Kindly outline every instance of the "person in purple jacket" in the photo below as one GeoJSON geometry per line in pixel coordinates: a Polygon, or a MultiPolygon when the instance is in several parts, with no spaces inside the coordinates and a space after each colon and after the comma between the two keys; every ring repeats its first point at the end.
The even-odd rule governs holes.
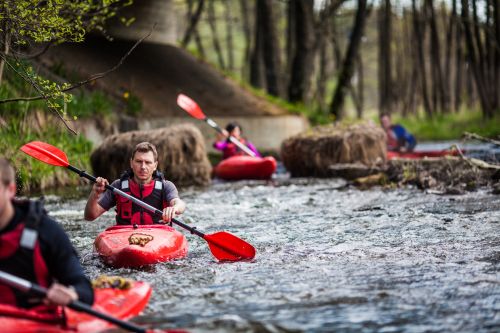
{"type": "Polygon", "coordinates": [[[250,141],[245,139],[241,136],[242,130],[241,126],[235,122],[230,122],[226,127],[222,134],[220,133],[217,134],[217,141],[213,145],[214,148],[218,150],[223,152],[223,160],[233,156],[242,155],[246,154],[236,145],[229,140],[229,136],[232,136],[237,139],[243,144],[249,148],[253,152],[254,152],[256,157],[261,157],[261,155],[256,148],[250,141]]]}

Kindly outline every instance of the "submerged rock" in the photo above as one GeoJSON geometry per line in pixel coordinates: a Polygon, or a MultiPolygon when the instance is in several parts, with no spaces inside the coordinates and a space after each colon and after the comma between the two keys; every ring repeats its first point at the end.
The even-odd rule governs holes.
{"type": "Polygon", "coordinates": [[[143,131],[135,131],[118,134],[107,137],[97,149],[91,154],[91,164],[95,174],[106,178],[111,181],[119,177],[122,172],[129,168],[129,162],[132,151],[137,143],[147,141],[155,145],[158,152],[158,170],[164,173],[165,177],[179,186],[200,185],[208,185],[211,180],[212,167],[207,157],[204,140],[198,128],[190,124],[181,124],[166,128],[143,131]]]}
{"type": "Polygon", "coordinates": [[[325,177],[340,177],[351,179],[372,174],[381,171],[376,166],[386,161],[386,137],[384,131],[379,127],[368,124],[363,124],[346,127],[338,125],[321,126],[287,139],[281,145],[281,155],[284,165],[294,177],[308,176],[325,177]]]}

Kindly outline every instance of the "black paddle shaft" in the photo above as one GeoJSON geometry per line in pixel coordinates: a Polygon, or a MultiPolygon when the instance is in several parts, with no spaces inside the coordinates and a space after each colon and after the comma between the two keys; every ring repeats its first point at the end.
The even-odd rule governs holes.
{"type": "MultiPolygon", "coordinates": [[[[105,188],[113,192],[134,202],[144,208],[160,216],[164,213],[160,210],[124,192],[112,186],[107,184],[105,188]]],[[[195,234],[201,238],[205,238],[205,234],[199,231],[195,228],[191,227],[180,221],[172,217],[172,222],[189,231],[193,234],[195,234]]],[[[94,183],[98,180],[93,176],[71,165],[68,165],[67,168],[72,171],[76,173],[81,177],[88,179],[94,183]]]]}
{"type": "MultiPolygon", "coordinates": [[[[146,329],[131,323],[123,321],[119,319],[95,310],[90,306],[79,301],[73,301],[67,305],[70,308],[80,312],[84,312],[114,324],[129,331],[141,333],[147,333],[146,329]]],[[[20,290],[24,292],[43,297],[46,297],[48,290],[41,286],[2,271],[0,271],[0,281],[12,287],[20,290]]]]}

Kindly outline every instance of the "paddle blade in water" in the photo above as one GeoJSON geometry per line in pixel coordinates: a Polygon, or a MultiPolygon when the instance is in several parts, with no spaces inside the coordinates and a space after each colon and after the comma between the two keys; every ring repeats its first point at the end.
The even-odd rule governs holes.
{"type": "Polygon", "coordinates": [[[223,261],[229,261],[250,260],[254,258],[256,252],[254,247],[248,243],[237,237],[227,232],[219,232],[209,235],[205,235],[203,238],[207,241],[210,249],[212,253],[218,260],[223,261]]]}
{"type": "Polygon", "coordinates": [[[60,166],[67,167],[69,164],[68,159],[65,153],[57,148],[51,145],[44,142],[38,141],[33,141],[24,145],[20,148],[23,152],[43,162],[49,164],[56,166],[60,166]]]}
{"type": "Polygon", "coordinates": [[[193,100],[189,97],[183,94],[179,94],[177,98],[177,102],[178,106],[185,110],[187,112],[193,117],[201,120],[205,120],[206,116],[203,113],[201,109],[194,100],[193,100]]]}

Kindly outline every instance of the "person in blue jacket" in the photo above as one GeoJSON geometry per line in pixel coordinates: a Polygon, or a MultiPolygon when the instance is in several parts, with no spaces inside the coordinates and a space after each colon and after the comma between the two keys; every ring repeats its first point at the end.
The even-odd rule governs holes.
{"type": "Polygon", "coordinates": [[[381,124],[387,136],[387,149],[390,151],[405,152],[409,152],[413,151],[417,143],[415,137],[410,133],[402,126],[398,124],[392,124],[391,118],[389,114],[381,114],[380,119],[381,124]]]}

